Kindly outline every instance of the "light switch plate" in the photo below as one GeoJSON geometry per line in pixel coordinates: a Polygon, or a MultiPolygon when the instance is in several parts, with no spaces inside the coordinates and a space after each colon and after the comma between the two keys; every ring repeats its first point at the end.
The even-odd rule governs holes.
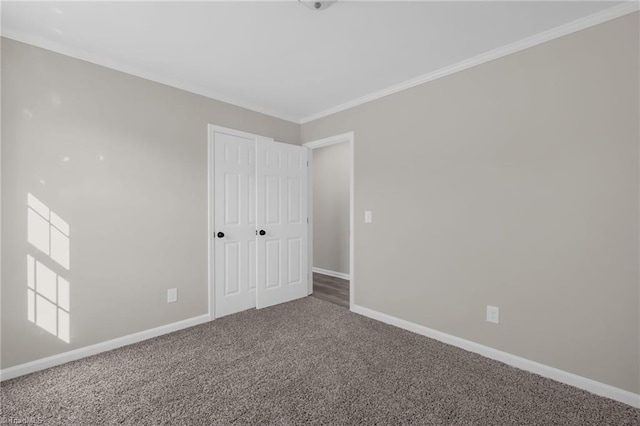
{"type": "Polygon", "coordinates": [[[170,303],[177,302],[178,295],[177,292],[177,288],[171,288],[173,289],[168,289],[167,294],[167,303],[170,303]]]}
{"type": "Polygon", "coordinates": [[[372,223],[372,211],[365,211],[365,223],[372,223]]]}
{"type": "Polygon", "coordinates": [[[486,310],[486,321],[498,324],[499,322],[499,307],[498,307],[487,305],[486,310]]]}

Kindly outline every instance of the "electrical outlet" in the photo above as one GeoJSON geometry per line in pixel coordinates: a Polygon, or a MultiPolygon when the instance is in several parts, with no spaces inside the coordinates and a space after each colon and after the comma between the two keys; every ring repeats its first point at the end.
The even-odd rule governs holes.
{"type": "Polygon", "coordinates": [[[372,211],[365,211],[365,219],[364,217],[365,223],[372,223],[372,211]]]}
{"type": "Polygon", "coordinates": [[[499,307],[498,307],[487,305],[486,310],[486,321],[498,324],[499,322],[499,307]]]}
{"type": "Polygon", "coordinates": [[[170,303],[177,302],[178,296],[177,288],[171,288],[173,289],[168,289],[167,294],[167,303],[170,303]]]}

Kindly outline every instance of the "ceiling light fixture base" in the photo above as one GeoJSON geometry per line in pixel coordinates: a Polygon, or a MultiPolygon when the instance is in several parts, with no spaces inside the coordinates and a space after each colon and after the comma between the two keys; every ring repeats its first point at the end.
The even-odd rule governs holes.
{"type": "Polygon", "coordinates": [[[335,4],[337,0],[298,0],[299,2],[308,8],[312,10],[319,11],[324,10],[335,4]]]}

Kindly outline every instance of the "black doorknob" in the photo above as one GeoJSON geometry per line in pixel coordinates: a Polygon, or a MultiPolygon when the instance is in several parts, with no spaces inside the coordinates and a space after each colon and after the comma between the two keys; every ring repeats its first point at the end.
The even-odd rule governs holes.
{"type": "Polygon", "coordinates": [[[266,233],[266,231],[262,230],[260,230],[259,233],[259,235],[264,236],[266,233]]]}
{"type": "Polygon", "coordinates": [[[224,237],[224,233],[222,232],[218,232],[217,235],[218,238],[222,238],[224,237]]]}

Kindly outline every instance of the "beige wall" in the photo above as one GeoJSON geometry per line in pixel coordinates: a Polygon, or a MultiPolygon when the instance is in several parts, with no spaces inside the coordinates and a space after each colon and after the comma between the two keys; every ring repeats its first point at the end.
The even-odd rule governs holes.
{"type": "Polygon", "coordinates": [[[339,143],[312,150],[313,161],[313,267],[320,268],[349,275],[350,189],[350,143],[339,143]]]}
{"type": "Polygon", "coordinates": [[[271,137],[283,142],[298,143],[299,125],[284,121],[6,39],[2,40],[2,368],[8,367],[95,343],[207,313],[207,124],[211,123],[271,137]],[[67,343],[27,321],[27,257],[28,253],[70,282],[71,343],[67,343]],[[27,243],[27,193],[32,193],[70,225],[70,267],[68,271],[27,243]],[[166,304],[166,290],[174,286],[179,290],[179,303],[166,304]]]}
{"type": "Polygon", "coordinates": [[[390,96],[302,125],[302,140],[307,142],[350,131],[355,131],[355,300],[357,304],[637,393],[640,389],[639,360],[638,197],[639,192],[638,17],[636,13],[390,96]],[[501,322],[498,326],[484,321],[487,303],[501,308],[501,322]],[[373,224],[363,224],[363,210],[373,210],[373,224]]]}

